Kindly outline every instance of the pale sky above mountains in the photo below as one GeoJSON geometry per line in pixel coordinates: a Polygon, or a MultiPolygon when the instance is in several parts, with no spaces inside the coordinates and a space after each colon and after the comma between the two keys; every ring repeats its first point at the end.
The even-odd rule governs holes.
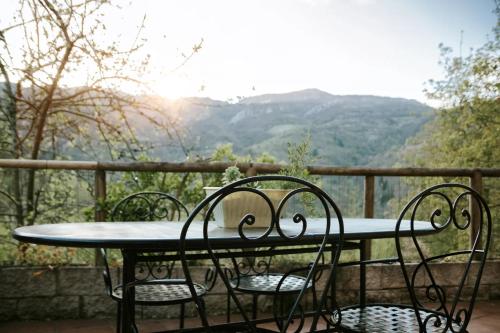
{"type": "MultiPolygon", "coordinates": [[[[135,31],[146,13],[146,27],[143,35],[149,39],[143,52],[151,54],[152,70],[146,77],[157,94],[172,98],[183,96],[207,96],[215,99],[230,100],[236,97],[285,92],[310,88],[317,88],[333,94],[365,94],[409,98],[432,104],[423,94],[424,83],[429,79],[440,79],[443,69],[438,65],[439,55],[438,43],[453,47],[455,54],[467,55],[471,48],[478,48],[486,42],[496,21],[493,11],[495,4],[494,0],[424,0],[412,1],[390,0],[181,0],[144,0],[139,1],[118,1],[124,9],[110,12],[106,16],[109,34],[106,38],[135,38],[135,31]],[[184,60],[182,53],[188,54],[193,45],[197,44],[203,39],[202,49],[182,66],[176,69],[184,60]]],[[[0,30],[9,24],[16,5],[14,0],[3,0],[0,15],[0,30]]],[[[68,84],[78,84],[76,77],[67,79],[68,84]]],[[[12,49],[16,39],[8,36],[12,49]]]]}

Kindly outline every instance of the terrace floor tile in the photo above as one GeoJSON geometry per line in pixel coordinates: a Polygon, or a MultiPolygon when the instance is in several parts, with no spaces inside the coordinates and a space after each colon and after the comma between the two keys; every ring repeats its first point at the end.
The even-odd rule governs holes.
{"type": "MultiPolygon", "coordinates": [[[[111,319],[90,319],[88,320],[67,320],[45,321],[26,321],[6,322],[0,323],[0,332],[5,333],[115,333],[115,320],[111,319]]],[[[483,333],[500,332],[500,300],[494,301],[486,301],[478,302],[474,310],[473,318],[467,330],[472,333],[483,333]]],[[[178,320],[140,320],[138,323],[140,332],[158,331],[178,328],[178,320]]],[[[186,320],[186,327],[195,326],[200,322],[197,318],[190,318],[186,320]]],[[[224,317],[209,318],[214,322],[224,322],[224,317]]]]}

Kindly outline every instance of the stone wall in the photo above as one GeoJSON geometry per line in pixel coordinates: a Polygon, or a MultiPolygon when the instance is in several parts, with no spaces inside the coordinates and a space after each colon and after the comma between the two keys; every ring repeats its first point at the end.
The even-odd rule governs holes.
{"type": "MultiPolygon", "coordinates": [[[[102,267],[59,267],[52,269],[45,267],[0,267],[0,321],[37,319],[102,318],[114,317],[116,312],[116,303],[105,294],[104,285],[101,273],[102,267]]],[[[367,268],[367,297],[369,302],[403,302],[408,299],[404,283],[398,264],[391,265],[372,265],[367,268]]],[[[343,305],[355,303],[359,294],[359,271],[357,267],[344,267],[339,269],[337,291],[339,303],[343,305]]],[[[500,261],[489,261],[486,266],[481,283],[478,299],[487,300],[500,298],[500,261]]],[[[442,285],[452,291],[458,284],[456,277],[465,265],[456,263],[439,264],[437,271],[442,285]]],[[[226,305],[226,296],[223,286],[220,281],[205,299],[211,315],[224,314],[226,305]]],[[[146,307],[137,309],[137,317],[154,318],[175,317],[180,309],[177,305],[166,307],[146,307]]],[[[260,311],[270,311],[271,301],[263,299],[259,304],[260,311]]],[[[193,275],[201,281],[205,271],[202,267],[193,268],[193,275]]],[[[112,274],[115,281],[120,278],[118,270],[113,270],[112,274]]],[[[194,315],[194,306],[187,306],[187,313],[194,315]]],[[[425,281],[417,279],[417,285],[423,286],[425,281]]],[[[472,288],[468,280],[465,294],[472,288]]],[[[250,304],[249,299],[242,302],[250,304]]],[[[477,269],[476,265],[471,269],[477,269]]]]}

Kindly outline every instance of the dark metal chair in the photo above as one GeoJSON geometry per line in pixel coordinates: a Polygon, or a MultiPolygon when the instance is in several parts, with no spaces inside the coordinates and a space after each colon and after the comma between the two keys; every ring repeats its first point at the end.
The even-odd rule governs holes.
{"type": "Polygon", "coordinates": [[[396,229],[396,245],[398,258],[411,302],[407,305],[393,304],[373,304],[342,308],[341,326],[345,332],[465,332],[470,321],[489,247],[492,229],[491,214],[485,200],[470,187],[459,184],[442,184],[428,188],[413,198],[403,209],[398,219],[396,229]],[[455,275],[438,273],[439,263],[450,259],[459,259],[463,261],[463,268],[455,275]],[[432,235],[417,235],[413,228],[418,219],[430,221],[434,230],[432,235]],[[458,288],[446,288],[451,278],[458,282],[458,288]],[[411,238],[406,238],[402,236],[409,231],[411,238]],[[477,215],[471,214],[472,209],[476,211],[477,215]],[[473,221],[472,216],[477,216],[477,220],[473,221]],[[431,239],[435,242],[432,246],[431,239]],[[469,244],[469,232],[471,244],[469,244]]]}
{"type": "MultiPolygon", "coordinates": [[[[132,285],[135,289],[135,304],[150,306],[171,305],[180,304],[180,328],[184,328],[184,309],[185,303],[192,301],[191,293],[186,284],[172,278],[175,262],[142,261],[136,264],[136,282],[132,285]],[[147,283],[151,279],[158,280],[153,283],[147,283]]],[[[138,192],[124,198],[115,205],[110,215],[111,221],[171,221],[186,218],[189,214],[187,209],[181,202],[171,195],[160,192],[138,192]]],[[[123,299],[123,289],[121,285],[113,286],[108,263],[106,249],[101,249],[105,267],[103,274],[107,294],[117,303],[117,331],[120,332],[121,308],[121,303],[123,299]]],[[[196,292],[200,297],[206,293],[205,287],[201,285],[196,285],[196,292]]],[[[147,254],[143,255],[147,258],[147,254]]]]}
{"type": "MultiPolygon", "coordinates": [[[[195,220],[200,213],[206,212],[203,222],[204,239],[204,248],[212,261],[218,278],[220,278],[232,301],[243,319],[235,329],[252,332],[262,331],[262,327],[257,328],[256,323],[263,320],[251,320],[237,294],[267,295],[272,297],[274,314],[271,319],[278,331],[285,332],[290,328],[298,332],[303,328],[305,316],[312,316],[311,331],[315,330],[319,320],[324,319],[332,327],[337,325],[333,318],[338,318],[337,306],[334,299],[328,296],[334,281],[334,271],[338,261],[343,241],[343,222],[341,214],[335,203],[324,191],[307,181],[292,177],[276,176],[250,177],[227,185],[206,198],[193,210],[184,227],[181,236],[181,256],[185,277],[189,284],[193,284],[189,270],[188,260],[189,255],[186,244],[186,237],[195,220]],[[217,205],[237,192],[239,196],[245,192],[265,202],[270,213],[267,227],[255,229],[248,228],[262,217],[262,212],[252,213],[248,199],[242,201],[243,207],[236,237],[226,246],[234,250],[212,248],[210,231],[214,223],[209,219],[217,205]],[[306,266],[290,269],[285,272],[272,272],[269,261],[262,261],[257,258],[290,253],[292,244],[296,245],[306,240],[303,236],[316,225],[313,261],[306,266]],[[283,216],[284,209],[295,199],[304,195],[310,196],[308,202],[315,203],[315,218],[306,218],[305,213],[295,213],[289,218],[283,216]],[[283,183],[293,184],[295,188],[289,191],[276,207],[265,193],[251,185],[265,186],[266,183],[278,184],[283,183]],[[313,309],[308,311],[303,304],[305,294],[310,288],[313,292],[313,309]],[[317,298],[315,284],[321,274],[325,281],[324,287],[317,298]],[[331,261],[324,263],[324,253],[327,248],[331,253],[331,261]],[[284,295],[293,298],[288,308],[282,301],[284,295]],[[244,258],[244,267],[237,258],[244,258]],[[222,258],[230,257],[229,263],[222,258]]],[[[197,296],[196,302],[200,317],[206,331],[218,331],[218,328],[209,327],[205,307],[197,296]]],[[[253,319],[255,319],[255,308],[253,308],[253,319]]],[[[192,294],[196,292],[192,286],[192,294]]]]}

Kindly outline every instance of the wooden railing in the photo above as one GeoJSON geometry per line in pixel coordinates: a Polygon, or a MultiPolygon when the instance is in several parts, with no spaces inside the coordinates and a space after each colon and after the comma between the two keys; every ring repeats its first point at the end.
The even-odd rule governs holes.
{"type": "MultiPolygon", "coordinates": [[[[161,172],[184,173],[189,172],[212,173],[222,172],[229,166],[235,163],[213,162],[193,162],[179,163],[157,162],[121,162],[75,161],[41,160],[26,160],[0,159],[0,168],[45,169],[78,170],[86,170],[95,171],[95,183],[96,203],[106,199],[106,172],[110,171],[161,172]]],[[[364,216],[368,218],[374,217],[375,177],[468,177],[470,186],[480,193],[483,193],[483,177],[500,177],[500,168],[488,169],[452,168],[366,168],[319,166],[308,166],[309,174],[328,176],[364,176],[364,216]]],[[[260,174],[270,174],[279,172],[284,166],[279,164],[251,163],[237,163],[238,168],[248,176],[260,174]]],[[[476,232],[479,221],[478,217],[480,213],[478,207],[471,205],[472,225],[471,232],[476,232]]],[[[95,221],[105,221],[105,212],[99,209],[100,205],[96,205],[95,221]]],[[[366,255],[370,258],[370,244],[366,244],[366,255]]]]}

